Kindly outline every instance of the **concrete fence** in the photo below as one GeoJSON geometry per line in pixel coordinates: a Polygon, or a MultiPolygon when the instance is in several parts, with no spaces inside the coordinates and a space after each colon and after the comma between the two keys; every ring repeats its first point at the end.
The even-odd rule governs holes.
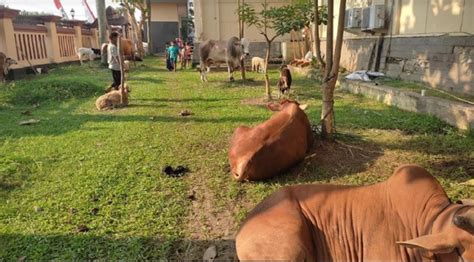
{"type": "Polygon", "coordinates": [[[13,66],[12,69],[28,68],[31,64],[35,66],[68,62],[77,61],[76,49],[82,47],[99,48],[98,33],[98,29],[85,25],[84,21],[72,20],[61,20],[61,17],[49,15],[43,16],[20,16],[18,10],[0,7],[0,51],[6,54],[7,56],[17,60],[18,64],[13,66]]]}

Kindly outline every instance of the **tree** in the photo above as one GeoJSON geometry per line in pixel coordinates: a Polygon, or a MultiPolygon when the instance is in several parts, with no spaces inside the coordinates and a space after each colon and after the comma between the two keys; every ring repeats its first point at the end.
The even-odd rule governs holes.
{"type": "Polygon", "coordinates": [[[145,53],[143,45],[142,32],[143,32],[145,23],[147,22],[151,14],[150,10],[145,0],[113,0],[116,2],[120,1],[122,6],[128,11],[132,29],[135,35],[137,50],[139,56],[144,58],[145,53]],[[138,23],[135,14],[136,10],[139,10],[141,13],[141,18],[138,23]]]}
{"type": "Polygon", "coordinates": [[[315,30],[314,35],[315,55],[318,62],[321,66],[321,67],[324,71],[325,65],[325,63],[322,58],[321,51],[319,27],[322,24],[327,25],[328,17],[327,11],[327,7],[325,6],[319,6],[318,0],[314,0],[314,15],[313,19],[314,19],[315,30]]]}
{"type": "MultiPolygon", "coordinates": [[[[153,41],[151,33],[151,11],[147,18],[147,35],[148,51],[148,55],[153,55],[154,50],[153,41]]],[[[146,0],[146,6],[148,10],[152,10],[151,9],[151,0],[146,0]]]]}
{"type": "Polygon", "coordinates": [[[295,8],[290,5],[278,7],[268,7],[267,0],[265,0],[262,6],[262,10],[258,12],[251,6],[245,3],[240,6],[238,13],[240,18],[243,23],[249,26],[255,26],[259,32],[265,39],[267,46],[265,60],[264,76],[265,82],[265,92],[267,99],[271,100],[270,80],[268,74],[268,66],[270,57],[272,42],[278,37],[288,33],[294,28],[293,22],[291,18],[295,17],[295,8]],[[274,32],[272,36],[271,34],[270,29],[274,32]]]}
{"type": "Polygon", "coordinates": [[[323,96],[323,102],[321,114],[322,126],[322,137],[328,139],[332,139],[335,131],[334,116],[334,91],[339,72],[339,65],[341,56],[341,52],[343,40],[345,14],[346,0],[340,0],[338,25],[335,46],[333,45],[334,11],[334,0],[328,0],[328,12],[327,35],[326,39],[327,44],[326,49],[326,65],[324,71],[322,88],[323,96]]]}
{"type": "MultiPolygon", "coordinates": [[[[243,21],[239,15],[239,40],[242,40],[243,37],[244,39],[245,25],[243,21]]],[[[245,63],[244,59],[241,59],[240,63],[241,75],[244,82],[245,83],[246,78],[246,74],[245,63]]],[[[245,5],[245,0],[236,0],[238,1],[237,6],[238,4],[238,9],[239,11],[244,3],[245,5]]]]}
{"type": "MultiPolygon", "coordinates": [[[[107,42],[106,21],[105,4],[105,0],[97,0],[96,3],[98,21],[99,29],[99,35],[100,45],[101,45],[107,42]]],[[[107,63],[107,56],[106,52],[102,52],[101,59],[101,63],[104,65],[108,64],[107,63]]]]}

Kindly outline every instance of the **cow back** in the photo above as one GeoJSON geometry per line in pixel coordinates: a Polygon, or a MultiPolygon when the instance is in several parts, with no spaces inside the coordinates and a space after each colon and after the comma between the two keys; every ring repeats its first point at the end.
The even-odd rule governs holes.
{"type": "Polygon", "coordinates": [[[298,249],[302,246],[311,253],[300,251],[305,255],[306,261],[422,261],[421,253],[412,249],[406,250],[397,245],[396,241],[415,238],[430,232],[434,219],[451,203],[437,180],[421,167],[411,165],[398,168],[389,179],[377,184],[364,186],[314,185],[300,185],[285,187],[279,190],[260,203],[248,216],[237,235],[237,246],[240,260],[250,257],[257,259],[261,258],[260,254],[267,254],[271,258],[273,253],[283,249],[282,245],[288,245],[303,240],[302,244],[293,248],[298,249]],[[249,248],[244,246],[239,250],[240,243],[256,243],[260,245],[259,253],[253,253],[249,248]],[[274,237],[279,234],[286,236],[282,244],[274,243],[274,237]],[[312,236],[309,242],[304,234],[292,235],[293,232],[311,232],[312,236]]]}
{"type": "Polygon", "coordinates": [[[297,104],[292,103],[286,106],[284,110],[276,113],[268,120],[261,124],[253,128],[240,127],[234,133],[229,152],[229,160],[234,177],[238,180],[258,180],[270,178],[281,173],[303,159],[312,144],[312,136],[309,121],[304,111],[299,108],[297,104]]]}

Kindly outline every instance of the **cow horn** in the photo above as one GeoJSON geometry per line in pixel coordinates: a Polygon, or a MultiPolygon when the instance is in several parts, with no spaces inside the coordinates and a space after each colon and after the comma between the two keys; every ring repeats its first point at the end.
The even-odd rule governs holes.
{"type": "Polygon", "coordinates": [[[453,224],[462,229],[470,231],[474,231],[474,209],[471,208],[466,212],[463,214],[455,214],[453,218],[453,224]]]}

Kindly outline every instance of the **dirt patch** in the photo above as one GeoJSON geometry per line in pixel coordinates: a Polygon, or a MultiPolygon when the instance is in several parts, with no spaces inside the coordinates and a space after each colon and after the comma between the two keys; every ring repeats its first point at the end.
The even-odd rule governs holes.
{"type": "Polygon", "coordinates": [[[189,240],[181,240],[175,244],[175,250],[173,259],[180,261],[191,260],[201,260],[204,253],[209,246],[214,245],[217,247],[217,260],[231,261],[235,259],[235,252],[234,235],[237,230],[234,217],[234,212],[236,204],[229,203],[227,208],[221,208],[214,205],[217,201],[216,197],[206,183],[208,182],[203,174],[194,174],[189,179],[193,180],[189,195],[193,197],[188,199],[192,202],[192,207],[188,218],[186,231],[189,240]]]}

